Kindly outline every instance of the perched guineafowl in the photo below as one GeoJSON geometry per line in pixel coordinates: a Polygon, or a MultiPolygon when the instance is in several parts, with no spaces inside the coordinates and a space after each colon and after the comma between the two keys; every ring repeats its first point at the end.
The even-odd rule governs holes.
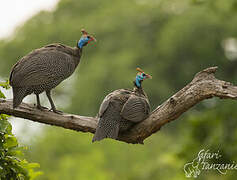
{"type": "Polygon", "coordinates": [[[93,138],[92,142],[101,140],[107,138],[117,139],[119,133],[127,130],[135,124],[144,120],[149,116],[150,108],[149,101],[147,96],[142,87],[142,81],[149,78],[153,78],[148,74],[145,73],[139,68],[136,69],[139,71],[134,82],[134,90],[122,89],[116,90],[106,96],[102,103],[100,107],[99,114],[98,113],[99,120],[94,137],[93,138]]]}
{"type": "Polygon", "coordinates": [[[45,108],[40,105],[40,101],[39,94],[45,91],[51,105],[52,112],[60,112],[56,110],[56,109],[50,94],[51,90],[54,88],[73,73],[80,61],[83,46],[85,46],[91,41],[97,41],[93,37],[88,34],[85,30],[82,30],[82,36],[78,42],[76,47],[73,48],[62,44],[51,44],[46,46],[39,49],[34,50],[30,53],[18,61],[13,67],[11,71],[10,78],[10,84],[13,89],[13,109],[20,105],[24,97],[32,93],[36,94],[37,100],[37,108],[41,109],[45,108]]]}

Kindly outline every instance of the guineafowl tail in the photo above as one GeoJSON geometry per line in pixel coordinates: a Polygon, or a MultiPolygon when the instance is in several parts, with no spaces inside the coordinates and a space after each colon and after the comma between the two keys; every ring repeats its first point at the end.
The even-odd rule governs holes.
{"type": "Polygon", "coordinates": [[[26,90],[25,88],[14,88],[13,86],[13,108],[15,108],[20,105],[23,99],[26,95],[25,96],[26,90]]]}
{"type": "Polygon", "coordinates": [[[97,141],[99,141],[105,138],[108,138],[117,139],[119,131],[119,124],[118,120],[117,122],[112,119],[113,118],[108,119],[104,118],[100,118],[99,121],[98,125],[96,129],[96,131],[92,140],[92,142],[97,141]]]}

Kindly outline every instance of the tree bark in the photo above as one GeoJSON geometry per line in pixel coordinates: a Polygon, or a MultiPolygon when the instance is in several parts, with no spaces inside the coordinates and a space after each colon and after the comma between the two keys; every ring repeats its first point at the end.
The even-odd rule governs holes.
{"type": "MultiPolygon", "coordinates": [[[[193,80],[187,85],[182,89],[175,94],[154,110],[147,119],[139,123],[127,132],[120,134],[118,140],[123,141],[129,143],[138,144],[136,143],[142,144],[145,139],[150,136],[154,133],[158,131],[161,127],[167,123],[176,119],[182,114],[196,104],[202,100],[214,97],[224,98],[229,99],[233,99],[237,100],[237,87],[232,84],[228,82],[216,79],[214,75],[218,67],[210,67],[196,74],[193,80]]],[[[37,107],[24,103],[22,103],[18,108],[14,109],[12,107],[12,101],[8,100],[0,100],[0,113],[6,114],[26,119],[33,121],[62,127],[78,131],[94,133],[97,125],[98,119],[95,117],[87,117],[71,114],[65,114],[61,115],[51,112],[47,110],[42,111],[35,108],[37,107]]]]}

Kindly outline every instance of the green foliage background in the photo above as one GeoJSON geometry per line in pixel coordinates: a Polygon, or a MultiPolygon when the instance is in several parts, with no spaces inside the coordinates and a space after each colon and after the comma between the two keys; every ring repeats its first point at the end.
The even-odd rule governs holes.
{"type": "MultiPolygon", "coordinates": [[[[26,180],[30,179],[32,180],[43,173],[39,171],[37,172],[33,169],[39,167],[39,164],[35,163],[30,163],[26,161],[26,160],[22,158],[23,154],[24,153],[22,153],[25,147],[19,146],[18,142],[16,138],[12,133],[12,127],[10,123],[8,121],[9,116],[5,114],[0,114],[0,179],[3,180],[22,180],[22,179],[26,180]]],[[[0,82],[0,88],[10,89],[8,82],[0,82]]],[[[0,98],[4,99],[6,98],[4,94],[3,94],[0,89],[0,98]]]]}
{"type": "MultiPolygon", "coordinates": [[[[56,88],[54,98],[56,100],[63,96],[68,102],[66,106],[58,100],[57,105],[67,112],[83,115],[95,116],[105,95],[118,88],[131,88],[136,73],[135,67],[141,67],[154,78],[144,83],[144,88],[149,96],[153,109],[192,80],[193,75],[204,68],[211,66],[219,66],[217,77],[237,84],[237,62],[236,57],[229,61],[224,46],[226,40],[237,37],[237,2],[233,0],[224,1],[220,0],[129,0],[111,1],[61,0],[54,11],[50,12],[42,11],[16,30],[14,36],[0,41],[0,75],[7,79],[12,65],[21,57],[33,50],[50,43],[58,42],[73,46],[80,37],[80,29],[84,28],[95,35],[98,41],[96,44],[90,44],[86,47],[79,67],[67,85],[63,84],[56,88]]],[[[167,125],[160,131],[147,139],[144,146],[138,145],[131,145],[111,140],[105,140],[99,143],[91,144],[92,135],[75,132],[55,127],[47,127],[37,140],[31,143],[26,159],[39,163],[44,174],[38,179],[47,180],[70,179],[87,179],[110,180],[125,179],[129,180],[186,179],[183,170],[184,164],[193,160],[201,149],[220,150],[223,157],[223,162],[237,162],[237,122],[236,101],[213,99],[206,100],[190,110],[178,120],[167,125]]],[[[221,175],[216,171],[202,171],[198,179],[235,179],[237,171],[228,171],[226,175],[221,175]]]]}

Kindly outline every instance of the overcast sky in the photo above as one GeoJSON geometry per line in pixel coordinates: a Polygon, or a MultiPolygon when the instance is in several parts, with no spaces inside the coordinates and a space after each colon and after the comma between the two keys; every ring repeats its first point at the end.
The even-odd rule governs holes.
{"type": "Polygon", "coordinates": [[[0,38],[2,38],[11,35],[15,27],[24,22],[35,14],[41,10],[52,10],[56,5],[59,0],[0,0],[0,38]]]}

